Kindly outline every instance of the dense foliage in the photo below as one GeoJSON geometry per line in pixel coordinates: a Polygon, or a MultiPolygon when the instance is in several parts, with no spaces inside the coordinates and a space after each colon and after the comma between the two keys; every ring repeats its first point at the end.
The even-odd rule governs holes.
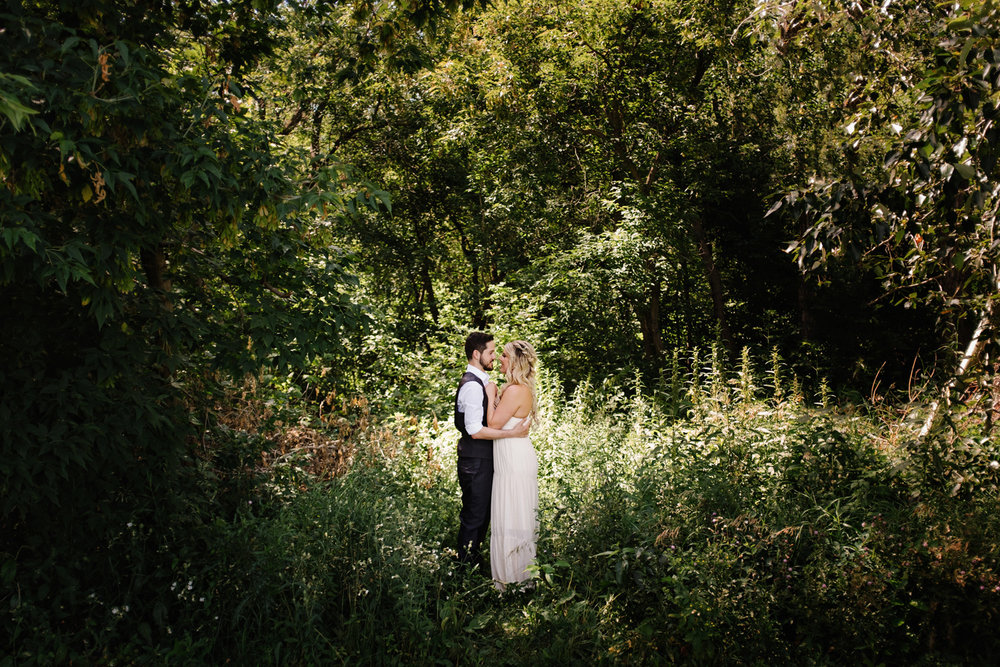
{"type": "MultiPolygon", "coordinates": [[[[17,584],[11,607],[43,600],[52,608],[39,627],[4,624],[7,632],[88,633],[96,610],[106,603],[138,606],[163,579],[173,532],[193,529],[217,492],[200,469],[199,448],[214,440],[208,397],[198,393],[220,373],[244,373],[267,364],[275,368],[301,367],[316,350],[335,351],[360,317],[345,294],[349,282],[337,254],[315,231],[315,221],[326,207],[341,211],[355,194],[334,169],[315,168],[292,151],[277,154],[269,130],[242,110],[232,70],[263,52],[269,39],[255,9],[234,7],[231,14],[177,15],[127,3],[64,5],[10,3],[3,12],[4,132],[0,140],[2,240],[0,244],[0,355],[2,503],[0,507],[6,584],[17,584]],[[240,59],[221,61],[211,52],[240,39],[240,59]],[[133,543],[125,526],[134,527],[145,541],[133,543]]],[[[161,606],[145,610],[151,619],[164,619],[169,612],[161,606]]]]}
{"type": "Polygon", "coordinates": [[[990,3],[688,0],[331,1],[2,0],[0,22],[0,570],[6,662],[461,660],[470,651],[508,663],[530,654],[549,661],[777,660],[787,662],[970,660],[997,617],[996,458],[994,444],[998,65],[999,15],[990,3]],[[456,578],[448,558],[456,500],[450,413],[462,337],[472,327],[533,341],[544,363],[547,420],[535,434],[542,463],[543,539],[535,592],[498,597],[489,586],[456,578]],[[765,350],[774,354],[764,383],[751,365],[765,350]]]}
{"type": "MultiPolygon", "coordinates": [[[[532,437],[539,455],[541,536],[532,588],[497,593],[491,582],[461,574],[454,565],[453,531],[458,510],[453,431],[447,423],[403,416],[357,431],[367,417],[359,404],[326,423],[355,426],[340,432],[353,460],[350,471],[320,484],[315,447],[302,446],[273,461],[267,485],[272,500],[245,502],[230,521],[220,521],[203,533],[205,552],[180,552],[156,599],[171,610],[155,640],[134,629],[147,621],[134,605],[108,606],[91,632],[112,658],[134,661],[372,664],[480,660],[501,664],[588,662],[756,662],[840,664],[854,660],[916,664],[975,664],[997,648],[994,633],[1000,588],[996,447],[988,444],[963,462],[971,476],[955,503],[950,484],[926,458],[911,458],[885,414],[843,411],[822,394],[809,406],[777,358],[766,375],[753,371],[749,357],[735,373],[702,355],[696,376],[675,375],[651,395],[581,386],[567,402],[547,374],[541,387],[544,424],[532,437]]],[[[57,643],[21,609],[15,615],[15,656],[27,660],[57,643]]],[[[326,470],[343,470],[341,462],[326,462],[326,470]]]]}

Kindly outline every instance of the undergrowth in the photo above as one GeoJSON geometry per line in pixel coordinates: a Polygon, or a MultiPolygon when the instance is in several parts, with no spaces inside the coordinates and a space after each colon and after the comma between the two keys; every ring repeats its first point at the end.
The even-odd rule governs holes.
{"type": "MultiPolygon", "coordinates": [[[[453,545],[459,508],[453,426],[432,416],[404,415],[375,419],[361,401],[331,403],[294,428],[319,434],[301,440],[271,438],[258,494],[185,539],[173,562],[163,619],[133,619],[116,608],[117,631],[104,634],[101,661],[266,664],[534,664],[595,663],[960,664],[979,663],[1000,648],[994,631],[1000,618],[996,448],[986,437],[973,437],[975,448],[954,438],[918,450],[887,414],[837,406],[826,392],[808,401],[795,381],[785,383],[776,358],[769,373],[757,374],[745,356],[741,368],[728,373],[714,354],[683,369],[678,363],[653,393],[639,388],[579,386],[571,397],[561,398],[551,378],[541,378],[542,419],[531,435],[539,458],[540,530],[532,587],[498,593],[490,582],[456,570],[453,545]],[[951,472],[966,464],[968,481],[956,489],[951,472]],[[157,631],[128,632],[143,623],[161,623],[157,631]],[[337,469],[324,472],[315,455],[337,469]]],[[[277,410],[242,425],[265,432],[285,417],[277,410]]],[[[23,634],[10,662],[30,662],[32,641],[23,634]]]]}

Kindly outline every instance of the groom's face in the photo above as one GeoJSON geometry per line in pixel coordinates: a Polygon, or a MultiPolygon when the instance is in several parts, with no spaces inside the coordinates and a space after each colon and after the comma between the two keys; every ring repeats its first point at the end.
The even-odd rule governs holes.
{"type": "Polygon", "coordinates": [[[480,364],[483,370],[489,371],[493,369],[495,357],[495,341],[489,341],[486,346],[485,350],[480,355],[480,364]]]}

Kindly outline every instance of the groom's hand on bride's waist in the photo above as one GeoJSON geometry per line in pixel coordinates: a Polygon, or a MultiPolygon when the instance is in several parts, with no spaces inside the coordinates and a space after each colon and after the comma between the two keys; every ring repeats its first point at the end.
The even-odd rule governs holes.
{"type": "Polygon", "coordinates": [[[530,430],[531,421],[531,417],[529,416],[522,420],[519,424],[512,429],[512,437],[527,437],[530,430]]]}

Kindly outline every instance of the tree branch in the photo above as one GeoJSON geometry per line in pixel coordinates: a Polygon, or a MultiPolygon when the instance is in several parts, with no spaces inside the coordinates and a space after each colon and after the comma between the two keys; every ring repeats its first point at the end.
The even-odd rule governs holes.
{"type": "Polygon", "coordinates": [[[280,132],[281,135],[288,135],[300,124],[305,117],[308,106],[312,100],[305,100],[299,107],[295,113],[286,123],[280,132]]]}

